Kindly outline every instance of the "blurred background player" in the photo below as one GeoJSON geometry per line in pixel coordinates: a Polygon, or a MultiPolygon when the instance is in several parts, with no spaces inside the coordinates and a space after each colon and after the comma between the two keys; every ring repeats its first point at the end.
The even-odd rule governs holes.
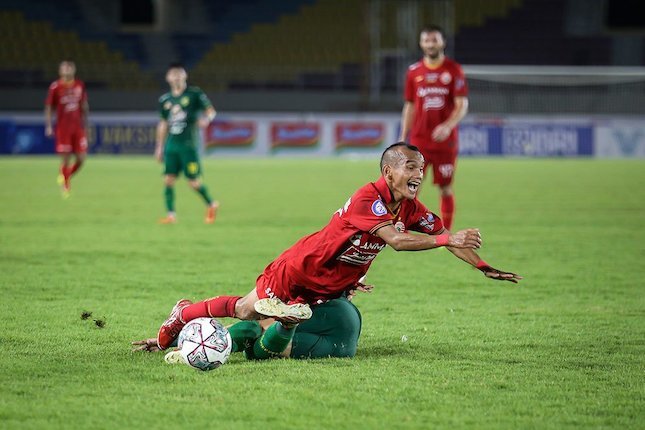
{"type": "Polygon", "coordinates": [[[156,128],[156,143],[155,156],[158,161],[165,163],[164,177],[167,215],[159,221],[163,224],[170,224],[176,221],[174,185],[179,174],[183,172],[192,188],[202,197],[207,206],[205,221],[208,225],[214,222],[219,203],[212,199],[206,187],[200,180],[201,168],[199,157],[199,150],[200,138],[199,128],[204,128],[216,117],[216,112],[207,96],[200,88],[193,86],[187,86],[187,73],[183,65],[179,63],[171,63],[166,74],[166,80],[170,87],[170,91],[159,98],[159,109],[161,118],[156,128]]]}
{"type": "Polygon", "coordinates": [[[431,26],[421,30],[419,44],[423,52],[423,59],[409,66],[405,82],[404,105],[402,112],[400,140],[405,141],[409,137],[409,142],[420,149],[425,159],[424,169],[427,173],[427,166],[432,164],[433,182],[440,188],[440,210],[442,219],[447,229],[451,229],[455,210],[454,193],[451,185],[453,180],[458,152],[458,124],[465,116],[468,110],[467,87],[464,74],[460,65],[445,55],[445,34],[439,26],[431,26]]]}
{"type": "Polygon", "coordinates": [[[61,155],[61,163],[58,178],[58,183],[62,188],[64,197],[68,197],[71,189],[71,178],[80,168],[85,160],[87,149],[86,128],[89,109],[86,90],[83,82],[75,78],[76,68],[75,63],[70,60],[63,60],[59,66],[59,79],[50,85],[45,103],[45,134],[48,138],[54,135],[52,123],[52,110],[56,108],[55,152],[61,155]],[[75,159],[74,163],[69,166],[73,155],[75,159]]]}

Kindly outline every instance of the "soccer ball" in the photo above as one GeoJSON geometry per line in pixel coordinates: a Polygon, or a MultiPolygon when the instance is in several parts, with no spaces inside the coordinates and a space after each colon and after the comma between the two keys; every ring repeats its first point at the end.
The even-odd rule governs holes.
{"type": "Polygon", "coordinates": [[[181,356],[188,365],[194,368],[204,371],[212,370],[222,365],[227,361],[232,349],[232,340],[229,331],[215,319],[211,318],[197,318],[187,323],[181,331],[178,337],[178,346],[181,356]]]}

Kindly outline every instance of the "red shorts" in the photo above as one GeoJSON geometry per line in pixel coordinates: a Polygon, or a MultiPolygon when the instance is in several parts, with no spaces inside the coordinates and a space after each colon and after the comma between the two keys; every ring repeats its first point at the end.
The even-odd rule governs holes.
{"type": "Polygon", "coordinates": [[[339,297],[342,295],[342,291],[323,293],[314,291],[303,286],[302,282],[297,280],[303,276],[298,274],[286,264],[286,260],[278,259],[265,268],[262,274],[256,279],[256,293],[260,299],[272,297],[276,297],[288,304],[299,303],[306,303],[312,305],[320,304],[339,297]]]}
{"type": "Polygon", "coordinates": [[[450,185],[453,180],[458,152],[456,144],[444,144],[438,149],[428,150],[426,141],[422,141],[411,139],[410,142],[412,145],[417,146],[424,157],[425,161],[424,166],[424,174],[427,175],[429,170],[428,166],[432,165],[433,179],[433,183],[441,186],[450,185]]]}
{"type": "Polygon", "coordinates": [[[295,282],[290,274],[287,266],[285,260],[278,259],[265,268],[262,274],[260,274],[256,281],[256,290],[257,294],[260,299],[272,297],[276,297],[286,303],[294,302],[298,298],[293,296],[290,286],[295,285],[295,282]]]}
{"type": "Polygon", "coordinates": [[[87,153],[87,141],[85,131],[84,129],[78,129],[74,131],[69,131],[56,128],[56,142],[55,147],[56,153],[87,153]]]}

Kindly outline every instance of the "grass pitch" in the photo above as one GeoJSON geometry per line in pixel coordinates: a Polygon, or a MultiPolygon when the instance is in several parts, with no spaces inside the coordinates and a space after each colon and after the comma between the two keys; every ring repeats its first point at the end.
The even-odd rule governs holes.
{"type": "MultiPolygon", "coordinates": [[[[384,250],[370,269],[369,280],[377,286],[373,294],[356,297],[365,324],[355,359],[249,362],[235,354],[225,367],[206,373],[164,364],[162,354],[130,353],[130,341],[153,336],[177,298],[201,299],[221,294],[246,294],[265,265],[302,235],[318,230],[358,187],[378,176],[377,160],[205,160],[205,181],[222,206],[215,226],[203,225],[204,207],[182,179],[177,186],[178,225],[164,226],[155,224],[163,212],[160,166],[148,158],[91,158],[73,183],[73,197],[63,201],[55,184],[56,158],[0,158],[0,290],[0,428],[140,428],[164,426],[231,429],[482,428],[643,428],[645,383],[645,165],[642,161],[462,159],[456,180],[457,228],[480,227],[485,242],[480,255],[495,267],[518,272],[526,278],[520,286],[488,280],[444,250],[409,253],[384,250]],[[81,319],[82,312],[92,312],[90,319],[81,319]]],[[[420,199],[436,211],[436,192],[427,182],[420,199]]]]}

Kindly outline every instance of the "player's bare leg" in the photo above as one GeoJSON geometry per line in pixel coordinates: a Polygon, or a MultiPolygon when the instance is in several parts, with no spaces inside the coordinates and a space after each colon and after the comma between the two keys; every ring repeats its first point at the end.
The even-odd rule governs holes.
{"type": "Polygon", "coordinates": [[[57,178],[57,183],[61,188],[63,198],[69,198],[71,189],[70,187],[69,176],[69,165],[72,155],[71,153],[61,153],[61,162],[60,167],[59,174],[57,178]]]}
{"type": "Polygon", "coordinates": [[[68,175],[70,179],[74,175],[78,172],[85,161],[86,157],[86,155],[87,154],[78,152],[79,153],[74,153],[75,158],[75,162],[68,171],[68,175]]]}
{"type": "Polygon", "coordinates": [[[207,205],[207,209],[205,217],[205,223],[210,224],[214,223],[219,206],[219,202],[212,199],[205,185],[198,179],[193,179],[189,181],[190,187],[198,193],[202,198],[207,205]]]}
{"type": "Polygon", "coordinates": [[[160,219],[159,222],[161,224],[173,224],[177,222],[174,203],[175,199],[174,192],[174,186],[177,178],[176,175],[165,175],[164,179],[165,191],[165,200],[167,211],[166,217],[160,219]]]}

